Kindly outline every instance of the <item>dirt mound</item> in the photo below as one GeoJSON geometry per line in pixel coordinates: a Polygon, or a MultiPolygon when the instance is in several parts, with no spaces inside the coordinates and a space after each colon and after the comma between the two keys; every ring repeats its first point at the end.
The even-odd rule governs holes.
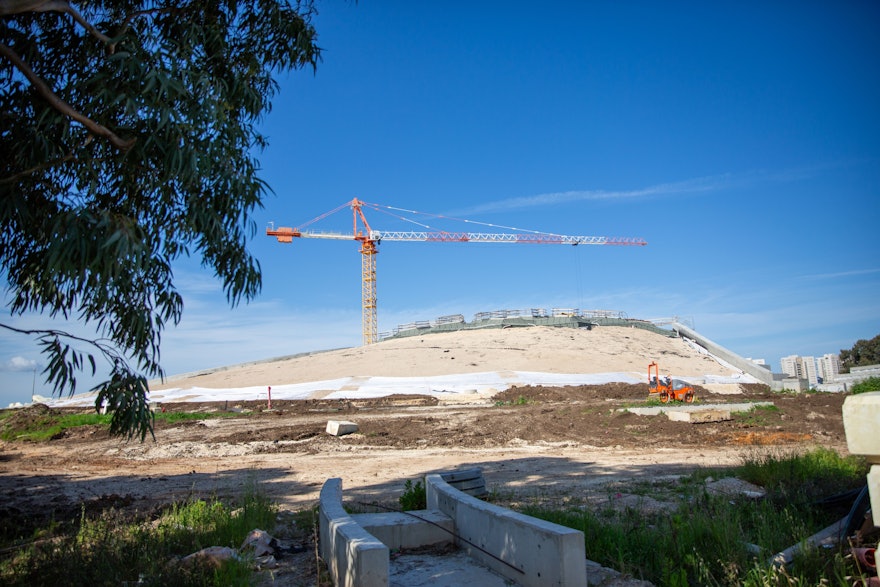
{"type": "Polygon", "coordinates": [[[617,372],[645,378],[648,362],[659,361],[661,372],[683,377],[726,376],[733,374],[731,368],[720,363],[685,340],[637,328],[610,326],[587,330],[557,327],[530,327],[458,331],[383,341],[372,345],[219,368],[208,371],[169,377],[165,382],[149,382],[152,390],[197,387],[217,389],[302,383],[352,377],[423,377],[457,374],[518,371],[566,374],[575,373],[587,374],[617,372]]]}
{"type": "Polygon", "coordinates": [[[36,403],[32,405],[10,411],[8,416],[0,420],[0,438],[7,440],[13,440],[23,431],[33,430],[42,427],[46,427],[55,421],[57,412],[53,412],[49,406],[41,403],[36,403]]]}

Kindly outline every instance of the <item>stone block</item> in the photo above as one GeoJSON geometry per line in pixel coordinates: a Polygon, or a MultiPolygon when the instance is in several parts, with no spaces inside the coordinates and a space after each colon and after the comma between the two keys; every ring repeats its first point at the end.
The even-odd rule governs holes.
{"type": "Polygon", "coordinates": [[[851,453],[866,456],[870,462],[880,464],[880,435],[877,431],[880,426],[880,392],[871,392],[851,396],[846,398],[842,410],[848,448],[851,453]]]}
{"type": "Polygon", "coordinates": [[[880,392],[870,392],[847,397],[842,408],[844,425],[849,451],[854,454],[865,456],[868,462],[873,464],[867,476],[867,482],[873,511],[880,511],[880,434],[877,434],[877,429],[880,424],[880,392]]]}
{"type": "Polygon", "coordinates": [[[328,434],[336,436],[341,436],[357,432],[359,429],[357,424],[349,421],[342,421],[330,420],[327,424],[326,431],[328,434]]]}

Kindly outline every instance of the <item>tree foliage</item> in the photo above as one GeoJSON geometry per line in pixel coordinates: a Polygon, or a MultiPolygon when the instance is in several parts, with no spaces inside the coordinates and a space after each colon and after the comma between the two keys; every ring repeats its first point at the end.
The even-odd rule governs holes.
{"type": "Polygon", "coordinates": [[[97,404],[113,410],[112,432],[142,439],[153,429],[147,399],[147,379],[163,376],[159,353],[162,328],[180,321],[184,303],[173,281],[172,262],[183,255],[197,256],[219,279],[232,306],[257,294],[261,281],[259,262],[246,250],[246,240],[256,232],[251,215],[266,192],[255,156],[268,143],[257,127],[277,90],[276,76],[286,71],[316,65],[320,57],[311,3],[259,0],[196,1],[98,0],[75,6],[64,0],[0,0],[0,271],[6,281],[10,315],[34,312],[86,324],[94,336],[79,337],[62,330],[23,330],[4,323],[0,326],[35,338],[46,357],[44,376],[58,394],[73,393],[79,371],[96,371],[96,361],[108,360],[109,379],[97,387],[97,404]]]}
{"type": "Polygon", "coordinates": [[[880,364],[880,335],[878,335],[869,340],[860,339],[855,343],[851,349],[845,349],[840,351],[839,357],[844,371],[848,372],[851,367],[869,365],[875,365],[880,364]]]}

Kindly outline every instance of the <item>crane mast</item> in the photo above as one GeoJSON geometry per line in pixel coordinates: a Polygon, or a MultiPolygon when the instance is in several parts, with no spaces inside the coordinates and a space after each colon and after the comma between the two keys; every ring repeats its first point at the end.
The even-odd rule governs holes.
{"type": "Polygon", "coordinates": [[[347,206],[351,206],[353,218],[353,230],[351,234],[344,233],[301,230],[289,227],[267,228],[266,235],[275,237],[280,243],[292,243],[294,238],[309,238],[339,240],[354,240],[359,242],[362,264],[362,325],[363,345],[377,343],[378,333],[376,283],[376,256],[378,252],[378,244],[382,241],[417,242],[455,242],[544,244],[642,246],[647,244],[644,240],[636,238],[616,238],[596,236],[574,236],[545,233],[487,233],[428,231],[376,231],[371,228],[363,211],[364,202],[356,198],[319,217],[323,218],[347,206]]]}

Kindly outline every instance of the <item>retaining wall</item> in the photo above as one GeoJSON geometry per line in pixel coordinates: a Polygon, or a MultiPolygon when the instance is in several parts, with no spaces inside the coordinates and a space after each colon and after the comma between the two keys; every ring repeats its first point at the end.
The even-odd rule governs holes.
{"type": "Polygon", "coordinates": [[[337,587],[387,587],[389,583],[389,548],[359,525],[342,507],[342,483],[340,478],[332,478],[325,482],[320,492],[319,541],[321,555],[328,567],[333,583],[337,587]]]}
{"type": "Polygon", "coordinates": [[[471,556],[496,572],[524,587],[583,587],[587,586],[584,534],[578,531],[511,511],[485,502],[459,491],[444,481],[439,474],[426,475],[427,508],[440,511],[452,518],[456,533],[456,544],[471,556]]]}

